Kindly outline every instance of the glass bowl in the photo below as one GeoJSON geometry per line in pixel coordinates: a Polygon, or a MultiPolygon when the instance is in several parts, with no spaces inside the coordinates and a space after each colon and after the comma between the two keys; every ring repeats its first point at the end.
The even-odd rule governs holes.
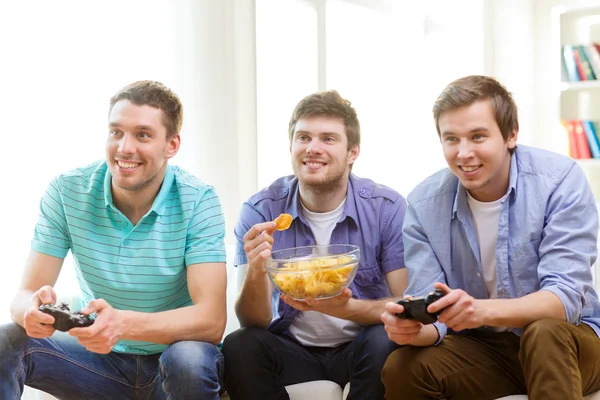
{"type": "Polygon", "coordinates": [[[297,300],[303,301],[307,297],[322,299],[334,297],[340,294],[342,290],[350,285],[356,274],[360,258],[360,251],[358,247],[353,245],[335,244],[336,245],[321,246],[317,245],[291,248],[273,251],[265,266],[267,272],[270,279],[279,291],[297,300]]]}

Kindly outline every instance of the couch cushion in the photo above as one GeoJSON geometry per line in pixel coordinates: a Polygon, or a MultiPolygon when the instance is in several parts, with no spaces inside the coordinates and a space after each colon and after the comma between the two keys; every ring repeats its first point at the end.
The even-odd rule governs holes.
{"type": "MultiPolygon", "coordinates": [[[[315,381],[302,383],[286,386],[286,390],[289,394],[290,400],[342,400],[342,390],[340,386],[334,382],[322,380],[323,381],[315,381]]],[[[228,395],[226,394],[221,396],[221,400],[230,399],[228,395]]]]}

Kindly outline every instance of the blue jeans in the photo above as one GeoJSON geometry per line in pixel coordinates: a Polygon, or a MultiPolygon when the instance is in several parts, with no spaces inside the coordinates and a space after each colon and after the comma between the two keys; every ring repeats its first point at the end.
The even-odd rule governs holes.
{"type": "Polygon", "coordinates": [[[223,371],[223,356],[215,345],[203,342],[185,341],[172,344],[162,354],[148,355],[132,355],[113,352],[105,355],[89,352],[70,336],[59,332],[46,339],[29,338],[22,327],[14,324],[0,326],[0,400],[20,400],[25,385],[47,392],[60,399],[200,399],[215,400],[219,398],[220,381],[223,371]]]}

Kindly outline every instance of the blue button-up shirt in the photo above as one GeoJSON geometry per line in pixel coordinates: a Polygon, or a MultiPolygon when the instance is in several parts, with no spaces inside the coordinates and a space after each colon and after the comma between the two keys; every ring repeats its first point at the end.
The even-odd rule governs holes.
{"type": "MultiPolygon", "coordinates": [[[[507,194],[501,202],[496,249],[497,298],[518,298],[544,289],[557,295],[564,305],[567,321],[573,324],[586,323],[600,334],[600,304],[594,287],[591,268],[597,255],[598,215],[593,194],[581,168],[570,158],[539,149],[520,145],[511,158],[509,187],[507,194]]],[[[425,295],[432,290],[434,282],[443,282],[452,288],[461,288],[477,299],[489,298],[484,280],[476,232],[464,188],[450,170],[446,169],[435,174],[417,186],[408,197],[409,204],[404,227],[405,260],[409,271],[409,284],[406,293],[416,296],[425,295]]],[[[447,326],[436,321],[441,341],[447,332],[447,326]]],[[[523,330],[514,328],[513,332],[520,335],[523,330]]]]}
{"type": "MultiPolygon", "coordinates": [[[[349,178],[346,203],[343,212],[332,233],[330,244],[351,244],[360,247],[360,261],[356,277],[350,287],[354,297],[361,299],[378,299],[391,295],[385,276],[386,273],[404,267],[404,254],[402,228],[406,205],[405,199],[396,191],[367,179],[359,178],[351,174],[349,178]]],[[[255,224],[273,220],[282,213],[289,213],[293,219],[290,229],[274,233],[273,250],[316,244],[309,224],[302,213],[297,180],[293,175],[279,179],[253,196],[243,204],[234,232],[237,239],[235,265],[247,264],[247,259],[244,251],[243,236],[255,224]]],[[[298,312],[279,299],[279,292],[275,289],[272,298],[272,305],[274,318],[269,328],[273,333],[285,333],[298,312]]]]}

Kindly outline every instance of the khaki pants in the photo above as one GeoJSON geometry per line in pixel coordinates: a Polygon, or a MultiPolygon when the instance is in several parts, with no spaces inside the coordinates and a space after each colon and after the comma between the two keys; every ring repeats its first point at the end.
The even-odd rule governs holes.
{"type": "Polygon", "coordinates": [[[389,356],[381,374],[388,400],[437,399],[472,400],[495,399],[513,394],[527,394],[530,400],[558,400],[581,399],[583,395],[600,389],[600,340],[591,327],[585,324],[577,326],[559,320],[545,319],[533,323],[526,328],[521,337],[509,332],[496,333],[475,331],[460,335],[448,335],[439,346],[421,347],[406,346],[395,351],[389,356]]]}

